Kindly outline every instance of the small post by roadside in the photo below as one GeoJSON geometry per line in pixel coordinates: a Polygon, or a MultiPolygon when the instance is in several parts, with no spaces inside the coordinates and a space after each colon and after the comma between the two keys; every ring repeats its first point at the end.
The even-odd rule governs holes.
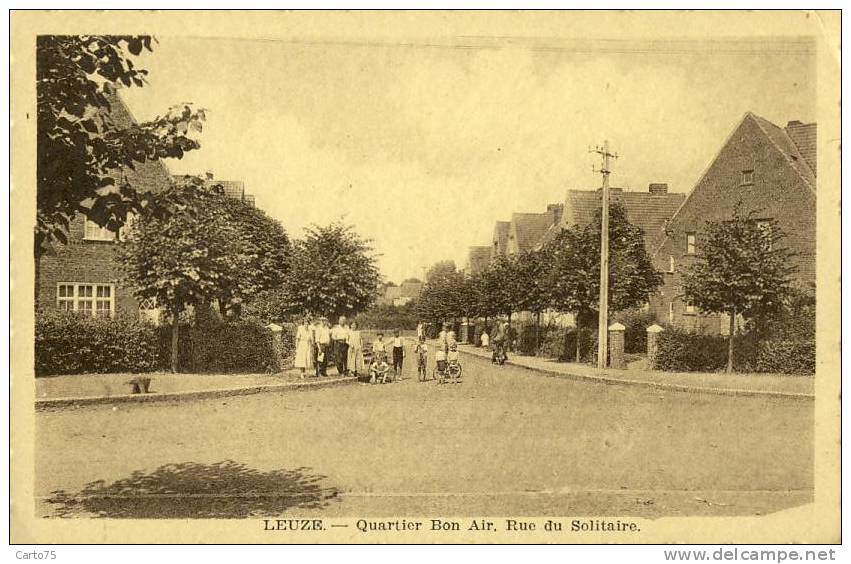
{"type": "Polygon", "coordinates": [[[653,369],[657,368],[658,341],[659,335],[664,329],[656,323],[646,329],[647,335],[647,350],[648,368],[653,369]]]}
{"type": "Polygon", "coordinates": [[[270,330],[272,337],[272,345],[274,356],[272,360],[274,365],[278,371],[282,371],[284,367],[283,348],[282,335],[283,327],[274,323],[271,323],[265,327],[270,330]]]}
{"type": "Polygon", "coordinates": [[[609,345],[609,364],[612,369],[625,369],[626,365],[624,355],[624,342],[625,326],[619,323],[615,323],[608,327],[609,345]]]}

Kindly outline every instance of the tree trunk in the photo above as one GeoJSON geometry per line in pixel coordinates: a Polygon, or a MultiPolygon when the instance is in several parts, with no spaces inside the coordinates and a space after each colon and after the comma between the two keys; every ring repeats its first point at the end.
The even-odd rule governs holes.
{"type": "Polygon", "coordinates": [[[733,348],[736,325],[736,310],[734,307],[730,315],[730,319],[728,343],[728,348],[726,372],[731,374],[733,371],[733,348]]]}
{"type": "Polygon", "coordinates": [[[579,317],[579,312],[576,313],[575,322],[575,359],[577,363],[581,363],[581,337],[579,317]]]}
{"type": "Polygon", "coordinates": [[[541,316],[541,312],[536,312],[536,319],[535,334],[534,353],[536,357],[540,346],[540,332],[541,316]]]}
{"type": "Polygon", "coordinates": [[[179,313],[174,313],[172,317],[172,327],[171,350],[171,370],[174,374],[178,372],[178,364],[179,350],[178,346],[179,328],[179,313]]]}

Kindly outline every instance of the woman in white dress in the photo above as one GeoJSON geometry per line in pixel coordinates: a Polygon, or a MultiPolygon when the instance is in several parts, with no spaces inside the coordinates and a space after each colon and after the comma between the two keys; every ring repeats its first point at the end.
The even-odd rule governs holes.
{"type": "Polygon", "coordinates": [[[314,341],[312,327],[311,329],[309,319],[305,316],[297,329],[295,340],[295,350],[294,367],[301,369],[301,377],[304,378],[306,370],[313,368],[314,341]]]}
{"type": "Polygon", "coordinates": [[[362,335],[358,327],[357,322],[353,321],[350,326],[347,338],[348,348],[347,369],[356,376],[364,369],[363,344],[362,335]]]}

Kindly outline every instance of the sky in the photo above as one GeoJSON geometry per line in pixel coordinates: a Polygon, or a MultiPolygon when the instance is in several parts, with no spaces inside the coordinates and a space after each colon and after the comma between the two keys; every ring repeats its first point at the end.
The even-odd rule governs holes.
{"type": "Polygon", "coordinates": [[[170,105],[189,102],[208,111],[199,149],[167,164],[173,174],[202,174],[210,170],[219,179],[242,180],[260,208],[281,222],[293,238],[302,236],[304,227],[343,220],[373,242],[384,277],[397,283],[408,277],[419,277],[436,261],[450,259],[462,268],[470,245],[489,245],[495,220],[509,220],[512,212],[542,212],[548,203],[563,202],[568,189],[597,189],[601,177],[591,169],[600,162],[587,148],[607,141],[619,157],[612,165],[611,185],[642,191],[652,182],[667,182],[672,191],[688,192],[747,110],[782,126],[790,120],[815,121],[815,71],[812,48],[808,42],[751,41],[713,42],[463,39],[404,44],[360,41],[337,42],[158,36],[154,50],[137,61],[150,72],[148,86],[126,90],[124,97],[137,119],[147,120],[165,112],[170,105]]]}

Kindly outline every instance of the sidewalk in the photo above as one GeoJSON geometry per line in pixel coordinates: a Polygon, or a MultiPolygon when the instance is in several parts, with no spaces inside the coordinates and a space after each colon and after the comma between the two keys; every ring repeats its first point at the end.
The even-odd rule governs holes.
{"type": "MultiPolygon", "coordinates": [[[[672,372],[642,369],[634,366],[624,370],[606,369],[601,371],[594,367],[586,364],[559,362],[552,359],[511,354],[508,364],[536,371],[551,376],[623,385],[636,385],[681,391],[727,395],[740,395],[782,397],[810,400],[814,398],[814,380],[812,376],[774,374],[743,374],[672,372]]],[[[471,345],[459,345],[459,351],[482,358],[491,359],[491,352],[471,345]]]]}
{"type": "Polygon", "coordinates": [[[131,394],[131,387],[128,383],[136,374],[86,374],[35,378],[36,409],[74,405],[86,405],[129,402],[158,401],[174,399],[192,399],[241,395],[270,391],[285,391],[321,387],[354,381],[354,377],[341,377],[333,373],[328,377],[317,378],[308,376],[302,379],[298,370],[290,370],[275,374],[178,374],[159,372],[139,375],[151,377],[150,394],[131,394]]]}

